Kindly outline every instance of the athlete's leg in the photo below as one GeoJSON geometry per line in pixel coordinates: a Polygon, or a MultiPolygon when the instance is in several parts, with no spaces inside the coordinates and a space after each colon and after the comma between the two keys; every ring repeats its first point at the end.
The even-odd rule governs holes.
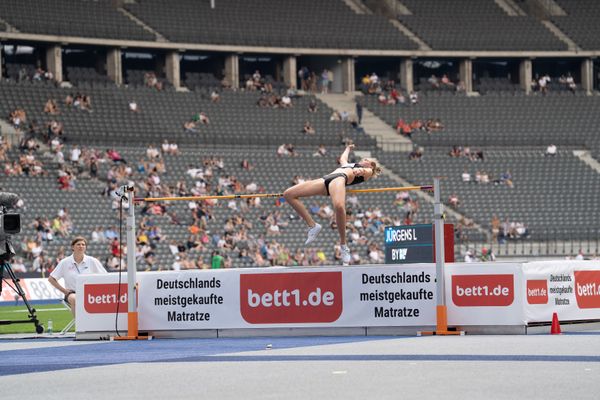
{"type": "Polygon", "coordinates": [[[339,233],[341,245],[346,245],[346,205],[345,207],[346,193],[345,180],[342,178],[336,178],[329,184],[329,190],[333,208],[335,213],[337,227],[339,233]]]}
{"type": "Polygon", "coordinates": [[[326,193],[323,179],[319,178],[301,183],[287,189],[284,193],[284,197],[286,200],[306,223],[310,227],[315,226],[315,222],[312,217],[299,198],[304,197],[308,197],[318,195],[325,195],[326,193]]]}

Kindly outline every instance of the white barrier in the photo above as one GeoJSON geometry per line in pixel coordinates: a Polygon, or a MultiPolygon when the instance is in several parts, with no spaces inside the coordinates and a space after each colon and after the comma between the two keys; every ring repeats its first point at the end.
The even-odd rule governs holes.
{"type": "MultiPolygon", "coordinates": [[[[413,264],[404,266],[382,265],[319,268],[279,268],[173,271],[141,273],[137,275],[139,320],[140,330],[167,336],[175,332],[193,332],[230,329],[255,330],[270,328],[370,328],[375,331],[390,327],[435,327],[436,288],[434,264],[413,264]]],[[[561,321],[600,321],[600,261],[558,261],[524,263],[458,263],[446,265],[445,274],[449,326],[458,326],[467,331],[473,326],[524,327],[531,323],[550,322],[555,311],[561,321]]],[[[118,274],[100,275],[82,275],[78,281],[77,333],[84,336],[114,332],[117,298],[119,302],[119,330],[127,332],[127,283],[122,283],[119,293],[118,274]]],[[[63,296],[44,279],[21,279],[21,284],[29,300],[60,300],[63,296]]],[[[6,304],[15,303],[14,291],[4,284],[0,300],[6,304]]]]}
{"type": "MultiPolygon", "coordinates": [[[[20,279],[19,282],[25,294],[28,301],[51,300],[59,301],[64,298],[64,294],[50,284],[47,279],[39,278],[30,278],[26,279],[20,279]]],[[[2,281],[2,291],[0,295],[0,305],[5,304],[14,303],[17,298],[21,300],[16,291],[6,281],[2,281]]],[[[62,285],[62,278],[60,281],[62,285]]]]}

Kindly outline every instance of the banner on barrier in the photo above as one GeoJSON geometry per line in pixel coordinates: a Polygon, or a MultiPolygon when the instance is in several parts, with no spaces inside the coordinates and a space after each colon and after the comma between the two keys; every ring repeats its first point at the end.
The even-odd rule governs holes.
{"type": "MultiPolygon", "coordinates": [[[[402,266],[378,265],[353,267],[240,269],[150,272],[138,274],[138,297],[139,329],[143,331],[252,328],[417,326],[434,326],[436,322],[435,266],[431,264],[411,264],[402,266]]],[[[445,264],[445,272],[447,313],[449,326],[525,325],[529,322],[549,322],[554,311],[563,320],[600,319],[600,266],[596,262],[558,262],[445,264]]],[[[125,284],[117,285],[117,274],[83,275],[78,281],[77,332],[113,331],[117,319],[119,330],[127,330],[127,289],[125,284]]]]}
{"type": "MultiPolygon", "coordinates": [[[[273,327],[311,327],[414,326],[430,326],[435,324],[435,267],[430,264],[403,267],[373,266],[343,268],[271,269],[205,270],[137,273],[139,287],[138,296],[139,330],[184,330],[273,327]]],[[[116,276],[112,274],[82,276],[78,282],[77,322],[77,332],[114,330],[116,310],[119,305],[119,329],[126,329],[126,289],[121,289],[120,294],[114,291],[116,276]],[[97,290],[103,287],[107,293],[103,296],[97,290]]]]}
{"type": "Polygon", "coordinates": [[[556,312],[560,320],[575,320],[600,319],[600,262],[580,261],[546,261],[523,264],[523,271],[525,283],[524,291],[525,305],[525,314],[528,322],[544,322],[551,321],[553,313],[556,312]]]}
{"type": "MultiPolygon", "coordinates": [[[[28,278],[24,279],[20,279],[19,283],[28,301],[46,300],[60,300],[64,298],[64,294],[50,284],[47,279],[39,278],[28,278]]],[[[0,303],[14,303],[17,298],[21,300],[17,293],[12,286],[12,282],[4,280],[1,282],[2,286],[2,291],[0,295],[0,303]]],[[[62,279],[58,282],[62,283],[62,279]]]]}
{"type": "Polygon", "coordinates": [[[446,290],[446,302],[449,325],[525,325],[521,292],[521,264],[513,263],[459,263],[457,264],[446,264],[445,274],[446,290]]]}

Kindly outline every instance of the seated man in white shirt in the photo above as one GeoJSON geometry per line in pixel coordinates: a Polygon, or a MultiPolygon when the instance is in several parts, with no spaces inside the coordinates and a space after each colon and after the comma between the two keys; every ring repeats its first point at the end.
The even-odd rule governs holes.
{"type": "Polygon", "coordinates": [[[74,316],[75,316],[75,306],[76,298],[75,294],[77,277],[83,274],[90,274],[107,273],[106,269],[96,258],[86,255],[87,241],[84,237],[78,236],[73,239],[71,243],[73,254],[61,260],[53,271],[48,279],[49,283],[60,291],[65,295],[64,299],[69,305],[74,316]],[[64,279],[64,286],[57,281],[62,278],[64,279]]]}

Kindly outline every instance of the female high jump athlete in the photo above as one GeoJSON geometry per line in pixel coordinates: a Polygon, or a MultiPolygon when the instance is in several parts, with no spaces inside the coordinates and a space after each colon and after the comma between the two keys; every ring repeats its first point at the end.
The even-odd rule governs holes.
{"type": "Polygon", "coordinates": [[[284,197],[309,227],[308,232],[308,237],[305,243],[307,245],[313,242],[322,228],[321,224],[316,223],[302,203],[298,198],[319,195],[327,195],[331,197],[332,203],[334,209],[338,232],[339,232],[343,265],[349,265],[351,258],[350,251],[346,242],[346,209],[345,204],[346,186],[362,183],[381,173],[381,169],[374,160],[365,158],[356,163],[348,163],[348,157],[354,145],[347,146],[340,158],[340,167],[326,176],[301,183],[287,189],[284,193],[284,197]]]}

